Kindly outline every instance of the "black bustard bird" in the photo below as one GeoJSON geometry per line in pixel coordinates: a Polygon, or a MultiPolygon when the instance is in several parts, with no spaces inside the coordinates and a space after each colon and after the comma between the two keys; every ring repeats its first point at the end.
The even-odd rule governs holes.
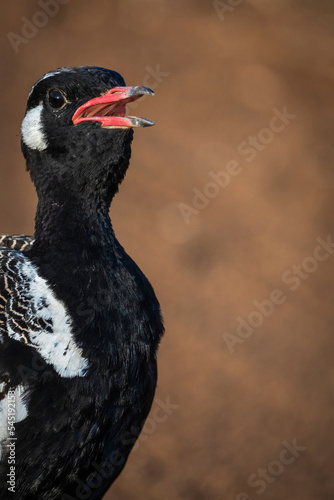
{"type": "Polygon", "coordinates": [[[99,67],[59,68],[43,76],[31,89],[22,126],[22,149],[38,198],[34,237],[2,236],[0,243],[0,498],[21,500],[100,499],[121,471],[144,423],[151,406],[157,380],[156,353],[163,329],[159,304],[149,282],[115,237],[109,216],[110,204],[127,170],[131,154],[133,128],[153,125],[152,121],[126,115],[126,104],[153,92],[142,86],[127,87],[119,73],[99,67]]]}

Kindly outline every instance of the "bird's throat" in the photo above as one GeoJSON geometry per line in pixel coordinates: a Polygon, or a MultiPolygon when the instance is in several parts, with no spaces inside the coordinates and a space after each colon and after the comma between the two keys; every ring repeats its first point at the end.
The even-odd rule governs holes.
{"type": "Polygon", "coordinates": [[[61,204],[56,202],[44,202],[40,199],[37,210],[35,225],[35,248],[45,255],[53,253],[56,255],[66,255],[68,259],[75,258],[95,258],[107,247],[113,245],[115,238],[109,215],[109,205],[100,203],[96,205],[79,202],[69,202],[61,204]]]}

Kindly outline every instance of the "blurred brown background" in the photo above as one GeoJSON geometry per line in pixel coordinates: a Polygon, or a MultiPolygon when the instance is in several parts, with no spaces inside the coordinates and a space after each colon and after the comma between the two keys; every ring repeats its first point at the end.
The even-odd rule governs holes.
{"type": "Polygon", "coordinates": [[[150,419],[125,469],[106,497],[118,500],[160,500],[333,499],[333,334],[332,291],[334,255],[331,243],[334,239],[332,204],[334,183],[333,162],[334,6],[333,1],[283,0],[178,1],[174,0],[60,1],[50,15],[40,15],[42,2],[22,0],[7,3],[1,19],[1,108],[0,233],[32,233],[36,199],[20,151],[20,124],[31,85],[45,72],[61,66],[98,65],[118,70],[130,85],[146,84],[156,91],[156,98],[145,99],[130,113],[156,120],[155,128],[136,131],[131,168],[111,211],[115,231],[125,248],[152,281],[162,305],[167,330],[159,354],[159,386],[150,419]],[[298,446],[293,456],[282,442],[298,446]],[[24,28],[28,21],[35,23],[35,29],[24,28]],[[213,171],[222,185],[213,182],[213,171]],[[319,248],[319,237],[328,244],[319,248]]]}

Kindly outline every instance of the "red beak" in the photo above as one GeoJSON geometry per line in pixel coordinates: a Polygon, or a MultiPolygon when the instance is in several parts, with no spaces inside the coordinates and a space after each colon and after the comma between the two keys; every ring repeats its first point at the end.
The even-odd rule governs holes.
{"type": "Polygon", "coordinates": [[[120,128],[145,127],[154,125],[153,121],[147,119],[130,116],[125,116],[126,112],[126,104],[135,101],[144,95],[155,95],[152,90],[143,86],[135,86],[131,87],[115,87],[102,96],[94,98],[85,103],[77,109],[72,118],[73,125],[86,121],[96,121],[101,122],[101,127],[108,128],[120,128]]]}

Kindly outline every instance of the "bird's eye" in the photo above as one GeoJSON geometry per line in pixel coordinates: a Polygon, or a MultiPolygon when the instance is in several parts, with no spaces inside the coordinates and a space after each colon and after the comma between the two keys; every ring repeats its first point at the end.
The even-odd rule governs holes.
{"type": "Polygon", "coordinates": [[[65,97],[62,92],[56,89],[53,89],[48,92],[48,96],[49,102],[52,107],[56,109],[60,109],[61,108],[65,105],[66,101],[65,97]]]}

